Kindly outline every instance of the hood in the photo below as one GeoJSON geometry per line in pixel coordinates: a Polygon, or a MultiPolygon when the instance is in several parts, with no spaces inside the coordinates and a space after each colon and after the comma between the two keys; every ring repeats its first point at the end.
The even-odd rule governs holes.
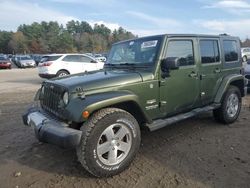
{"type": "Polygon", "coordinates": [[[49,81],[58,85],[61,85],[67,88],[71,91],[73,91],[77,88],[81,87],[84,91],[88,91],[98,89],[112,87],[118,86],[120,85],[134,83],[143,81],[142,76],[140,73],[136,72],[119,70],[107,71],[102,70],[102,71],[93,72],[78,74],[70,76],[59,78],[49,81]]]}

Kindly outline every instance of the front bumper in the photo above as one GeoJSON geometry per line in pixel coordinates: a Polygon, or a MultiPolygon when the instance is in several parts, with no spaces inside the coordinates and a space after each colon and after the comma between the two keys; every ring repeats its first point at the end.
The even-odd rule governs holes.
{"type": "Polygon", "coordinates": [[[65,148],[74,148],[78,145],[79,145],[81,139],[82,133],[80,130],[73,129],[68,127],[68,124],[62,122],[54,119],[40,110],[35,108],[30,108],[23,116],[23,123],[26,125],[31,126],[34,128],[35,134],[38,140],[44,142],[45,142],[59,146],[65,148]]]}
{"type": "Polygon", "coordinates": [[[36,64],[21,64],[21,67],[24,68],[36,67],[36,64]]]}
{"type": "Polygon", "coordinates": [[[0,64],[0,68],[11,68],[11,64],[0,64]]]}

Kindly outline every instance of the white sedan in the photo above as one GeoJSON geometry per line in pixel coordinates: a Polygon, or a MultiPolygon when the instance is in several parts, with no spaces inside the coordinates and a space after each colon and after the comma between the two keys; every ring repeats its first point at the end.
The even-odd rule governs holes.
{"type": "Polygon", "coordinates": [[[64,76],[71,74],[77,74],[77,73],[93,71],[103,69],[104,63],[99,61],[92,57],[84,54],[55,54],[51,55],[48,55],[44,56],[38,66],[38,68],[39,76],[43,78],[61,77],[64,76]]]}

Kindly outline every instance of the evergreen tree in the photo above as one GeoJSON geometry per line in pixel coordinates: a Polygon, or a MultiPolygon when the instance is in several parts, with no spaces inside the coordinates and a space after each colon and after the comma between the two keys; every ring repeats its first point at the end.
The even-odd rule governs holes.
{"type": "Polygon", "coordinates": [[[90,52],[94,52],[96,53],[109,51],[112,43],[122,40],[130,39],[131,38],[135,38],[135,36],[121,27],[117,30],[112,31],[103,24],[99,25],[95,24],[93,29],[90,24],[84,21],[78,21],[72,20],[67,23],[65,27],[53,21],[47,22],[44,21],[40,23],[35,22],[29,25],[24,24],[19,26],[16,33],[11,33],[13,32],[0,31],[0,53],[53,53],[90,52]]]}

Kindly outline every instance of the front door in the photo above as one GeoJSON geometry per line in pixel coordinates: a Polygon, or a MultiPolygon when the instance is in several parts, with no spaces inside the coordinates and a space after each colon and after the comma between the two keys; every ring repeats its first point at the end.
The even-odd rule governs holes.
{"type": "Polygon", "coordinates": [[[200,89],[201,87],[201,94],[200,92],[202,105],[206,105],[212,103],[215,97],[217,91],[221,82],[220,77],[221,79],[221,68],[222,64],[221,63],[220,56],[219,39],[214,38],[200,38],[199,40],[200,54],[201,58],[200,59],[201,64],[200,65],[200,74],[201,84],[200,89]]]}
{"type": "Polygon", "coordinates": [[[160,87],[160,96],[161,100],[160,105],[161,112],[165,115],[169,116],[181,112],[189,110],[197,106],[200,101],[200,83],[196,61],[197,63],[196,53],[197,49],[195,48],[197,41],[195,38],[187,38],[183,39],[173,38],[169,38],[167,44],[167,46],[164,58],[178,58],[180,63],[179,69],[174,70],[170,70],[169,76],[165,78],[161,78],[160,87]]]}

